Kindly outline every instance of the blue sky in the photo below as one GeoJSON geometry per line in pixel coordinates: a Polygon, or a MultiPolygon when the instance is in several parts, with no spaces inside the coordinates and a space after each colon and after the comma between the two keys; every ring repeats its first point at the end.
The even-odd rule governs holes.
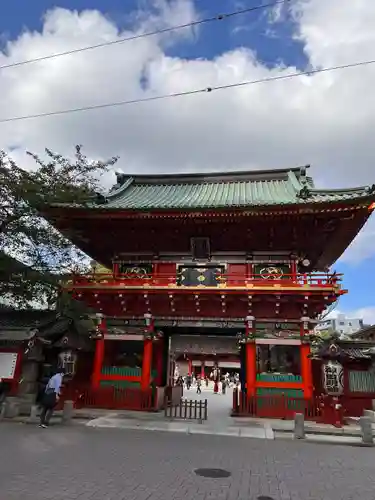
{"type": "MultiPolygon", "coordinates": [[[[247,47],[256,51],[259,60],[271,66],[277,61],[282,61],[288,65],[304,66],[306,62],[302,44],[292,39],[293,23],[287,12],[283,10],[282,21],[269,26],[270,10],[265,9],[236,16],[217,22],[205,24],[200,29],[199,37],[195,38],[193,42],[177,44],[169,51],[170,54],[185,58],[212,58],[223,52],[239,47],[247,47]]],[[[15,0],[2,6],[2,15],[0,19],[0,31],[4,37],[12,39],[25,29],[41,31],[43,24],[43,17],[46,11],[57,6],[73,10],[82,11],[88,9],[97,9],[114,21],[121,30],[132,24],[134,14],[141,7],[148,12],[152,12],[153,1],[143,0],[62,0],[58,2],[46,0],[15,0]]],[[[205,18],[215,16],[219,13],[228,13],[261,4],[260,0],[246,0],[242,1],[232,0],[195,0],[195,4],[200,13],[200,17],[205,18]]],[[[263,3],[272,3],[268,0],[263,3]]]]}
{"type": "MultiPolygon", "coordinates": [[[[254,52],[257,64],[271,70],[282,65],[304,69],[314,60],[312,46],[314,31],[310,25],[305,24],[310,30],[303,31],[287,10],[283,9],[280,17],[276,22],[270,11],[261,11],[203,25],[194,37],[177,39],[163,48],[165,54],[180,60],[214,59],[220,55],[241,48],[246,48],[254,52]],[[296,35],[300,28],[305,37],[312,36],[308,44],[307,38],[298,40],[296,35]]],[[[4,46],[7,41],[16,39],[25,31],[41,31],[43,27],[43,18],[48,10],[57,7],[80,11],[97,9],[121,30],[133,28],[134,22],[141,8],[145,16],[156,13],[155,4],[159,1],[139,0],[63,0],[59,2],[45,0],[14,0],[9,2],[2,2],[0,21],[0,42],[4,46]]],[[[367,251],[365,258],[358,257],[345,259],[334,267],[337,271],[345,274],[345,286],[351,292],[340,301],[339,311],[350,312],[366,308],[371,309],[375,323],[375,302],[372,283],[375,269],[375,255],[367,251]]],[[[260,4],[261,0],[196,0],[195,5],[200,17],[207,17],[260,4]]],[[[332,169],[324,169],[325,165],[332,165],[332,154],[328,147],[319,152],[320,156],[315,159],[315,151],[319,150],[318,142],[306,157],[307,162],[323,163],[321,171],[315,176],[339,187],[342,176],[332,175],[332,169]]],[[[285,147],[288,151],[277,166],[283,167],[296,165],[284,163],[298,161],[305,155],[298,153],[294,161],[293,149],[297,144],[309,139],[306,133],[290,145],[285,147]]],[[[375,182],[375,177],[363,174],[359,182],[375,182]]],[[[356,181],[356,174],[348,174],[347,183],[353,185],[356,181]]],[[[275,164],[270,164],[265,158],[263,168],[275,168],[275,164]]],[[[343,21],[345,38],[351,35],[343,21]]],[[[338,165],[345,160],[345,151],[338,160],[338,165]]],[[[55,52],[47,44],[44,53],[55,52]]],[[[336,16],[335,30],[340,24],[340,18],[336,16]]],[[[332,56],[327,62],[335,63],[336,59],[332,56]]],[[[329,0],[334,4],[341,9],[336,0],[329,0]]],[[[341,140],[343,144],[347,142],[344,135],[341,140]]],[[[317,6],[316,0],[307,0],[311,5],[315,1],[317,6]]],[[[311,118],[306,115],[306,125],[311,118]]],[[[239,149],[234,140],[233,147],[239,149]]],[[[331,149],[340,150],[337,145],[331,149]]],[[[368,150],[361,146],[361,152],[368,150]]],[[[318,22],[318,17],[314,17],[314,22],[318,22]]],[[[355,18],[356,11],[350,16],[355,18]]],[[[77,136],[77,143],[82,141],[77,136]]],[[[358,109],[358,102],[354,106],[358,109]]],[[[17,144],[23,140],[18,139],[17,144]]]]}

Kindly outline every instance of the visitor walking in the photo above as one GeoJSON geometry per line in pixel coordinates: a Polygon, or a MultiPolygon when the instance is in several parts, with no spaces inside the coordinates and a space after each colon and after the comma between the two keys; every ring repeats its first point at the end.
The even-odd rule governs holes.
{"type": "Polygon", "coordinates": [[[198,377],[197,380],[197,394],[201,394],[202,393],[201,388],[202,381],[200,377],[198,377]]]}
{"type": "Polygon", "coordinates": [[[224,378],[222,381],[222,394],[224,395],[226,394],[226,390],[227,380],[224,378]]]}
{"type": "Polygon", "coordinates": [[[64,368],[59,368],[56,374],[51,377],[48,382],[42,399],[41,404],[42,410],[40,416],[40,427],[47,428],[53,413],[53,411],[58,401],[60,396],[62,383],[65,372],[64,368]]]}
{"type": "Polygon", "coordinates": [[[0,405],[5,402],[6,398],[7,395],[10,390],[9,384],[1,378],[0,379],[0,405]]]}

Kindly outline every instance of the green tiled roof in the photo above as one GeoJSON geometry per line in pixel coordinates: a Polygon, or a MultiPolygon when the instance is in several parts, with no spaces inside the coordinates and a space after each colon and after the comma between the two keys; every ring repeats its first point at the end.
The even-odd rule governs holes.
{"type": "Polygon", "coordinates": [[[154,175],[128,176],[124,174],[117,174],[118,183],[106,197],[100,200],[101,208],[110,209],[142,210],[159,209],[184,209],[270,206],[313,203],[320,203],[346,201],[369,197],[375,190],[374,186],[339,190],[323,190],[315,189],[312,179],[306,175],[306,167],[288,170],[256,171],[231,173],[166,175],[154,175]]]}

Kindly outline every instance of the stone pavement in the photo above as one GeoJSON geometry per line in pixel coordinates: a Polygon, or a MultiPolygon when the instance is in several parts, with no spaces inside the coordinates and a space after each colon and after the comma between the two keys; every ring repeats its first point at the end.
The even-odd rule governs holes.
{"type": "Polygon", "coordinates": [[[232,402],[232,393],[220,394],[214,394],[213,391],[203,393],[198,396],[193,389],[189,391],[184,390],[184,395],[187,399],[208,400],[208,418],[207,422],[201,423],[190,421],[179,420],[171,421],[165,418],[160,414],[151,418],[137,420],[129,417],[126,413],[110,414],[90,421],[87,425],[91,427],[117,428],[126,429],[139,429],[153,431],[162,431],[177,432],[191,434],[208,434],[225,436],[248,437],[266,439],[273,439],[272,429],[263,422],[254,422],[248,421],[245,426],[235,424],[230,414],[232,402]]]}
{"type": "MultiPolygon", "coordinates": [[[[207,434],[211,435],[267,439],[292,439],[294,423],[292,420],[263,419],[249,418],[234,418],[229,416],[232,402],[232,392],[217,395],[210,391],[197,395],[195,390],[185,391],[185,397],[193,399],[208,399],[208,421],[202,424],[193,421],[175,420],[171,421],[165,418],[163,412],[156,412],[114,411],[94,409],[86,409],[76,410],[74,423],[86,424],[90,427],[105,428],[113,428],[150,431],[164,431],[191,434],[207,434]]],[[[313,422],[305,422],[306,441],[322,442],[336,444],[361,445],[361,431],[356,422],[352,425],[338,429],[330,425],[317,424],[313,422]]],[[[13,423],[24,423],[35,424],[39,421],[23,416],[12,419],[13,423]]],[[[61,424],[61,412],[56,412],[53,418],[53,423],[61,424]]],[[[373,430],[375,437],[375,424],[373,430]]]]}
{"type": "Polygon", "coordinates": [[[95,429],[82,426],[56,426],[45,430],[29,425],[3,423],[0,427],[1,450],[0,461],[0,498],[6,500],[254,500],[262,496],[277,500],[374,500],[375,459],[373,449],[311,444],[307,446],[300,442],[241,439],[212,436],[195,436],[154,432],[150,433],[112,429],[95,429]],[[194,468],[223,468],[231,473],[230,477],[222,479],[211,479],[195,476],[194,468]]]}
{"type": "MultiPolygon", "coordinates": [[[[201,395],[197,395],[194,390],[184,391],[184,396],[188,399],[208,399],[208,421],[201,424],[193,421],[175,420],[171,421],[164,418],[163,414],[131,412],[110,412],[93,419],[86,425],[90,427],[127,429],[134,430],[173,432],[191,434],[205,434],[246,438],[273,439],[293,439],[294,420],[288,420],[244,418],[234,418],[229,416],[232,402],[232,391],[224,395],[206,392],[201,395]]],[[[347,426],[338,429],[330,425],[324,425],[305,421],[306,441],[322,442],[336,444],[361,445],[361,432],[358,425],[347,426]]]]}

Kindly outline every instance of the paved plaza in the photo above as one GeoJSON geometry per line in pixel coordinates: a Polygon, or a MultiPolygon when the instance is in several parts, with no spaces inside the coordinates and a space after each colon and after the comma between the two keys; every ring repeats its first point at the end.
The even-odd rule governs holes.
{"type": "Polygon", "coordinates": [[[146,432],[115,429],[96,429],[78,425],[67,427],[57,426],[44,430],[32,425],[2,423],[0,427],[1,450],[0,469],[0,498],[6,500],[220,500],[255,500],[259,497],[269,497],[275,500],[354,500],[374,500],[375,451],[371,449],[285,441],[273,441],[212,436],[194,436],[172,433],[146,432]],[[218,479],[199,477],[193,471],[198,468],[219,468],[230,472],[230,477],[218,479]]]}
{"type": "Polygon", "coordinates": [[[170,419],[164,417],[164,412],[147,414],[142,414],[138,412],[130,417],[127,413],[110,413],[90,421],[87,425],[91,427],[128,429],[141,429],[151,431],[164,431],[185,433],[192,434],[206,434],[228,436],[247,437],[265,439],[273,439],[274,437],[272,430],[266,421],[260,422],[243,422],[244,425],[239,425],[230,415],[232,406],[233,392],[229,391],[224,395],[220,393],[216,394],[209,390],[204,391],[200,396],[194,389],[188,390],[184,389],[184,398],[195,400],[208,400],[208,421],[199,424],[197,420],[170,419]]]}

